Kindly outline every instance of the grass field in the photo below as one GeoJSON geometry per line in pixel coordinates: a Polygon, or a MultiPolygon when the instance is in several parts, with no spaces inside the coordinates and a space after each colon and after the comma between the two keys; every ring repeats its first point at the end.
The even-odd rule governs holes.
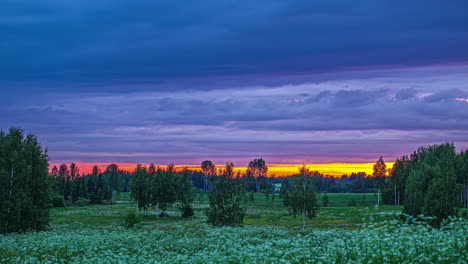
{"type": "MultiPolygon", "coordinates": [[[[371,218],[373,221],[391,219],[395,213],[402,209],[390,206],[382,206],[378,209],[375,208],[375,195],[371,193],[361,194],[345,193],[329,194],[329,207],[321,207],[318,217],[311,219],[307,219],[307,228],[349,227],[357,227],[371,218]],[[359,205],[362,200],[367,206],[346,206],[351,200],[355,200],[359,205]]],[[[136,206],[128,193],[116,194],[116,204],[110,205],[93,205],[82,207],[52,208],[51,213],[52,220],[51,224],[53,228],[59,228],[70,225],[89,227],[98,226],[113,226],[120,225],[123,217],[128,213],[135,212],[136,206]]],[[[277,195],[274,200],[266,199],[264,194],[255,193],[255,202],[246,202],[245,225],[266,225],[286,226],[292,228],[302,228],[302,217],[293,218],[288,212],[277,195]]],[[[170,218],[156,218],[157,211],[153,209],[146,212],[140,212],[143,226],[162,225],[173,223],[183,224],[187,222],[191,224],[198,223],[203,223],[207,220],[203,212],[208,206],[208,198],[203,193],[201,198],[197,194],[194,204],[195,216],[189,219],[180,219],[180,213],[175,207],[169,210],[170,218]]]]}
{"type": "Polygon", "coordinates": [[[176,207],[169,210],[170,217],[158,218],[154,209],[139,215],[142,221],[136,229],[125,229],[122,225],[124,216],[135,211],[135,205],[127,192],[116,195],[116,203],[111,205],[95,205],[80,207],[55,208],[51,210],[51,221],[50,230],[44,232],[4,235],[0,237],[0,263],[437,263],[464,263],[468,258],[468,226],[466,220],[458,220],[442,230],[433,229],[423,225],[406,225],[394,220],[401,208],[390,206],[375,207],[375,194],[329,194],[329,206],[321,208],[317,218],[307,219],[306,228],[302,230],[302,218],[290,216],[278,197],[267,200],[263,194],[255,194],[255,202],[246,204],[246,215],[243,227],[216,228],[207,225],[204,211],[208,206],[206,195],[197,196],[194,203],[195,217],[182,219],[176,207]],[[359,206],[347,206],[353,199],[359,206]]]}

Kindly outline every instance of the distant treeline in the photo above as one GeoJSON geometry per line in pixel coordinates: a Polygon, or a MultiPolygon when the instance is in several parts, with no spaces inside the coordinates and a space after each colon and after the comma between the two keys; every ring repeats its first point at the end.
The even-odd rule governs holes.
{"type": "Polygon", "coordinates": [[[402,205],[405,213],[415,216],[422,214],[434,217],[433,225],[439,225],[442,220],[457,214],[460,207],[468,208],[468,150],[457,153],[453,144],[448,143],[420,148],[410,155],[398,158],[391,170],[387,168],[381,156],[375,164],[372,175],[356,173],[338,178],[322,175],[316,171],[311,171],[303,164],[296,176],[274,178],[268,177],[268,166],[262,158],[251,160],[245,173],[235,172],[234,164],[227,162],[224,169],[216,170],[214,164],[208,160],[201,162],[201,172],[185,170],[176,173],[172,164],[163,169],[153,164],[146,166],[138,165],[134,172],[130,173],[120,170],[116,164],[109,165],[104,172],[95,165],[91,174],[82,176],[76,164],[63,164],[48,171],[48,154],[42,149],[35,135],[25,135],[21,129],[11,128],[8,134],[0,130],[0,233],[44,229],[49,221],[48,208],[52,206],[79,205],[112,203],[117,193],[130,191],[139,209],[144,210],[151,207],[161,209],[162,213],[175,203],[185,216],[190,216],[193,212],[191,205],[195,192],[208,194],[210,201],[210,208],[206,213],[212,224],[223,225],[234,219],[234,223],[242,223],[244,213],[242,205],[247,199],[253,199],[253,192],[261,192],[267,196],[279,192],[285,206],[290,207],[290,213],[315,216],[318,204],[315,192],[382,192],[383,203],[397,206],[402,205]]]}
{"type": "MultiPolygon", "coordinates": [[[[51,174],[57,181],[56,188],[58,194],[63,195],[65,200],[74,203],[81,197],[89,198],[92,203],[99,204],[106,200],[111,200],[111,192],[130,192],[130,188],[134,173],[118,169],[118,165],[114,164],[109,165],[105,170],[101,172],[98,166],[94,166],[92,174],[84,175],[79,175],[79,169],[75,163],[69,165],[65,164],[52,168],[51,174]]],[[[344,175],[338,178],[331,176],[324,175],[317,171],[312,171],[313,185],[318,192],[327,193],[368,193],[376,191],[375,182],[371,176],[363,172],[353,173],[349,175],[344,175]]],[[[246,192],[278,193],[280,184],[289,184],[298,174],[290,176],[274,177],[260,176],[256,178],[247,173],[243,174],[238,174],[246,192]]],[[[211,187],[213,181],[220,176],[220,171],[215,171],[207,177],[202,171],[192,170],[188,170],[193,185],[199,193],[205,191],[211,187]]],[[[175,175],[187,172],[184,171],[174,172],[175,175]]]]}

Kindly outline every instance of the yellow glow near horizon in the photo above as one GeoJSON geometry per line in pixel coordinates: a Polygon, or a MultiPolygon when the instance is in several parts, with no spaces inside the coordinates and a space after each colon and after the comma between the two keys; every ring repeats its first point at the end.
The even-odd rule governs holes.
{"type": "MultiPolygon", "coordinates": [[[[316,163],[312,164],[304,164],[308,166],[310,171],[318,171],[323,174],[332,176],[339,177],[345,174],[350,174],[354,172],[364,172],[369,175],[371,175],[373,171],[373,165],[376,163],[316,163]]],[[[289,176],[298,173],[298,169],[303,164],[267,164],[268,168],[268,176],[289,176]]],[[[91,173],[93,165],[97,165],[103,172],[110,163],[88,163],[78,162],[76,163],[80,170],[81,173],[91,173]]],[[[117,163],[119,169],[132,172],[137,165],[133,163],[117,163]]],[[[195,165],[183,164],[181,165],[175,165],[176,170],[180,170],[186,168],[194,170],[200,170],[200,165],[195,165]]],[[[234,171],[243,173],[246,171],[247,167],[235,167],[234,171]]],[[[387,168],[392,168],[394,162],[386,162],[387,168]]],[[[222,169],[225,165],[216,165],[216,169],[222,169]]],[[[166,169],[167,165],[159,165],[159,167],[166,169]]],[[[50,169],[55,165],[57,166],[60,164],[51,164],[50,169]]],[[[147,166],[150,164],[141,164],[147,166]]]]}

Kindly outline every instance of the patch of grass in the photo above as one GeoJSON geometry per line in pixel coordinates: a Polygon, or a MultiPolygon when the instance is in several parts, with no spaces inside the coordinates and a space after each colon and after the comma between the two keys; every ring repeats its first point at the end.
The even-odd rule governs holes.
{"type": "MultiPolygon", "coordinates": [[[[395,213],[401,211],[401,208],[390,206],[383,206],[375,209],[375,195],[371,193],[362,194],[348,193],[329,193],[329,206],[320,208],[317,218],[307,219],[306,228],[318,229],[337,228],[358,228],[363,222],[392,219],[395,213]],[[369,206],[361,206],[360,200],[364,196],[369,206]],[[357,206],[350,207],[346,205],[353,199],[357,202],[357,206]]],[[[75,206],[51,209],[51,224],[53,228],[76,226],[84,228],[93,228],[119,226],[124,216],[136,212],[136,203],[130,199],[130,193],[122,193],[115,196],[116,203],[111,205],[91,205],[79,207],[75,206]]],[[[278,197],[273,201],[265,199],[265,195],[261,193],[255,193],[255,202],[247,202],[244,206],[246,210],[245,225],[275,225],[296,228],[302,227],[302,218],[289,216],[288,209],[283,206],[282,200],[278,197]]],[[[145,212],[138,212],[141,221],[140,226],[148,228],[172,225],[187,225],[203,224],[207,221],[204,212],[209,205],[207,195],[203,193],[203,200],[200,204],[197,198],[193,205],[195,215],[187,219],[181,218],[181,213],[177,208],[173,207],[168,210],[170,217],[158,218],[158,209],[152,209],[145,212]]]]}

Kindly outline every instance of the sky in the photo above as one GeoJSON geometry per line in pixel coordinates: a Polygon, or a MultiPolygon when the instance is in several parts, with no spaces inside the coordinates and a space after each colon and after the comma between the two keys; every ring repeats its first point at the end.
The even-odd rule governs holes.
{"type": "Polygon", "coordinates": [[[37,135],[49,154],[52,163],[115,163],[198,164],[207,158],[220,165],[228,160],[245,167],[250,159],[261,157],[271,164],[373,163],[381,156],[390,162],[420,146],[453,141],[459,151],[468,147],[468,2],[463,0],[441,1],[274,1],[229,1],[219,0],[193,1],[47,0],[39,1],[5,0],[0,11],[0,128],[5,130],[14,125],[37,135]]]}

